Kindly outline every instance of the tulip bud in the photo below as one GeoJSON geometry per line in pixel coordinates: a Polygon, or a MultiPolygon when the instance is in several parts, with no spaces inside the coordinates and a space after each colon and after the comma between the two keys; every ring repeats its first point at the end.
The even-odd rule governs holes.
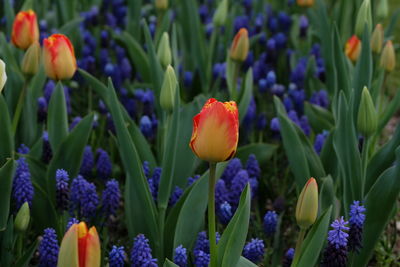
{"type": "Polygon", "coordinates": [[[312,7],[314,4],[314,0],[297,0],[297,5],[303,7],[312,7]]]}
{"type": "Polygon", "coordinates": [[[214,12],[213,20],[214,26],[218,27],[223,26],[224,26],[226,21],[228,9],[228,0],[222,0],[219,4],[215,13],[214,12]]]}
{"type": "Polygon", "coordinates": [[[40,58],[41,48],[39,43],[38,42],[34,42],[28,49],[25,53],[22,63],[22,72],[26,74],[36,74],[39,69],[40,63],[40,58]]]}
{"type": "Polygon", "coordinates": [[[73,46],[70,41],[65,35],[59,34],[54,34],[49,37],[43,40],[43,58],[44,66],[47,76],[52,79],[57,80],[69,79],[73,76],[77,68],[76,60],[73,46]]]}
{"type": "Polygon", "coordinates": [[[16,16],[14,20],[12,31],[11,40],[14,45],[19,48],[25,50],[29,47],[35,42],[39,42],[39,32],[36,15],[34,11],[29,10],[27,11],[20,11],[16,16]]]}
{"type": "Polygon", "coordinates": [[[25,202],[21,207],[18,212],[15,219],[14,224],[15,229],[20,232],[25,232],[28,227],[30,219],[30,211],[28,202],[25,202]]]}
{"type": "Polygon", "coordinates": [[[377,127],[377,113],[371,97],[369,91],[366,86],[364,87],[362,92],[361,99],[358,112],[357,124],[357,128],[360,133],[365,137],[369,137],[370,136],[376,131],[377,127]]]}
{"type": "Polygon", "coordinates": [[[384,38],[384,34],[383,29],[381,24],[377,24],[372,34],[371,39],[371,50],[375,53],[379,54],[381,51],[383,43],[384,38]]]}
{"type": "Polygon", "coordinates": [[[239,134],[238,130],[239,128],[238,111],[236,102],[232,101],[222,103],[211,97],[205,104],[199,114],[196,115],[193,119],[193,130],[191,140],[189,145],[198,158],[214,163],[230,160],[234,156],[236,152],[239,134]]]}
{"type": "Polygon", "coordinates": [[[231,59],[237,61],[242,62],[246,60],[249,50],[249,43],[248,32],[246,28],[241,28],[234,38],[233,42],[230,49],[230,55],[231,59]]]}
{"type": "Polygon", "coordinates": [[[305,185],[302,190],[298,199],[296,209],[296,221],[300,228],[306,229],[314,223],[317,217],[318,207],[318,186],[316,181],[314,178],[310,178],[305,185]]]}
{"type": "Polygon", "coordinates": [[[376,13],[379,20],[383,20],[386,19],[389,13],[389,11],[388,0],[380,0],[377,5],[377,8],[376,13]]]}
{"type": "Polygon", "coordinates": [[[168,7],[168,0],[155,0],[155,5],[156,9],[161,10],[166,10],[168,7]]]}
{"type": "Polygon", "coordinates": [[[58,267],[84,267],[100,267],[100,257],[101,253],[100,248],[100,241],[95,227],[91,227],[89,231],[84,221],[77,224],[73,224],[68,230],[65,234],[61,243],[58,258],[58,267]]]}
{"type": "Polygon", "coordinates": [[[384,47],[381,55],[380,64],[386,71],[390,72],[394,70],[396,63],[396,57],[392,42],[393,41],[389,40],[384,47]]]}
{"type": "Polygon", "coordinates": [[[158,47],[157,55],[162,65],[165,67],[171,64],[172,58],[170,45],[169,40],[169,36],[167,32],[164,32],[160,41],[160,43],[158,47]]]}
{"type": "Polygon", "coordinates": [[[160,99],[160,104],[162,108],[166,111],[171,112],[173,109],[175,102],[175,98],[177,83],[176,75],[172,66],[168,65],[168,66],[165,72],[163,84],[161,88],[160,99]]]}
{"type": "Polygon", "coordinates": [[[357,61],[361,51],[361,42],[357,37],[356,35],[353,35],[347,42],[346,44],[345,51],[346,56],[352,61],[354,62],[357,61]]]}
{"type": "Polygon", "coordinates": [[[371,32],[372,28],[372,20],[371,5],[370,0],[364,0],[360,7],[360,8],[357,15],[355,29],[355,33],[360,37],[361,37],[364,31],[365,24],[366,26],[367,24],[368,32],[371,32]]]}
{"type": "Polygon", "coordinates": [[[1,92],[2,91],[7,80],[6,70],[6,66],[4,62],[0,59],[0,94],[1,92]]]}

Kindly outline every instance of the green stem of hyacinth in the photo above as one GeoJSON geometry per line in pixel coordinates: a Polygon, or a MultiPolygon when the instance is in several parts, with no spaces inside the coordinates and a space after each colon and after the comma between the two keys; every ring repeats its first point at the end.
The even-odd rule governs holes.
{"type": "Polygon", "coordinates": [[[211,163],[210,161],[209,177],[209,181],[208,204],[208,226],[209,230],[210,250],[210,266],[213,267],[217,267],[217,253],[215,223],[215,195],[216,173],[216,163],[211,163]]]}

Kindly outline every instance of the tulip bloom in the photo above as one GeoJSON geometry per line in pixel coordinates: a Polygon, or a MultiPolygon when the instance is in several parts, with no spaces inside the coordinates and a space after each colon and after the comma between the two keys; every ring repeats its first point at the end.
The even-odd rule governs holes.
{"type": "Polygon", "coordinates": [[[296,209],[296,217],[297,223],[302,229],[306,229],[314,223],[317,217],[318,209],[318,186],[316,181],[314,178],[310,178],[305,185],[302,190],[298,199],[296,209]]]}
{"type": "Polygon", "coordinates": [[[20,11],[16,16],[13,24],[11,40],[14,45],[19,48],[25,50],[32,44],[39,41],[39,32],[36,15],[34,11],[29,10],[27,11],[20,11]]]}
{"type": "Polygon", "coordinates": [[[310,7],[314,5],[314,0],[297,0],[297,5],[303,7],[310,7]]]}
{"type": "Polygon", "coordinates": [[[361,42],[356,35],[353,35],[347,42],[346,44],[345,51],[346,56],[352,61],[355,62],[358,58],[361,51],[361,42]]]}
{"type": "Polygon", "coordinates": [[[54,34],[49,37],[43,40],[43,58],[45,70],[48,77],[55,80],[59,80],[68,79],[72,77],[77,69],[77,65],[73,46],[70,41],[65,35],[59,34],[54,34]]]}
{"type": "Polygon", "coordinates": [[[229,160],[235,155],[237,147],[239,133],[238,132],[239,128],[238,111],[236,103],[233,101],[222,103],[211,97],[204,105],[200,113],[193,118],[193,130],[191,140],[189,145],[195,154],[200,158],[211,163],[215,163],[229,160]]]}
{"type": "Polygon", "coordinates": [[[246,28],[241,28],[237,34],[235,36],[230,49],[230,57],[234,60],[239,61],[241,62],[246,60],[249,50],[249,41],[248,32],[246,28]]]}
{"type": "Polygon", "coordinates": [[[73,224],[65,234],[61,244],[58,259],[58,267],[100,267],[100,243],[98,235],[95,227],[91,227],[89,231],[84,221],[77,224],[73,224]]]}
{"type": "Polygon", "coordinates": [[[380,64],[385,70],[389,72],[393,71],[396,65],[396,57],[392,42],[393,41],[389,40],[384,47],[381,55],[380,64]]]}

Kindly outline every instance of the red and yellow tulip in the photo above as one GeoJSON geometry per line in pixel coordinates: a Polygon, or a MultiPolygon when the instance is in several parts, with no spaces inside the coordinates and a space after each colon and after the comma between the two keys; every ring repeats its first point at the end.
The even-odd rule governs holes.
{"type": "Polygon", "coordinates": [[[30,47],[30,45],[39,40],[39,32],[36,14],[32,9],[27,11],[20,11],[16,16],[14,20],[12,31],[11,40],[14,45],[19,48],[25,50],[30,47]]]}
{"type": "Polygon", "coordinates": [[[355,35],[353,35],[347,42],[345,48],[345,53],[348,58],[352,61],[354,62],[357,61],[361,51],[361,42],[357,36],[355,35]]]}
{"type": "Polygon", "coordinates": [[[191,140],[189,145],[195,154],[200,158],[206,161],[214,163],[226,161],[230,159],[235,155],[237,147],[239,133],[238,132],[239,128],[238,111],[236,103],[234,101],[226,102],[220,102],[213,98],[211,98],[204,105],[200,113],[193,118],[193,130],[191,140]]]}
{"type": "Polygon", "coordinates": [[[100,241],[95,227],[91,227],[88,231],[88,229],[85,222],[81,222],[78,224],[73,224],[65,234],[61,244],[58,259],[58,267],[100,267],[100,258],[101,254],[100,247],[100,241]]]}
{"type": "Polygon", "coordinates": [[[59,34],[54,34],[47,38],[43,40],[43,60],[46,73],[48,77],[55,80],[59,80],[68,79],[72,77],[77,69],[77,65],[73,46],[69,39],[65,35],[59,34]]]}
{"type": "Polygon", "coordinates": [[[235,36],[232,43],[230,50],[230,56],[233,60],[242,62],[246,60],[249,50],[249,41],[248,32],[246,28],[241,28],[235,36]]]}
{"type": "Polygon", "coordinates": [[[297,0],[297,5],[303,7],[310,7],[314,5],[314,0],[297,0]]]}

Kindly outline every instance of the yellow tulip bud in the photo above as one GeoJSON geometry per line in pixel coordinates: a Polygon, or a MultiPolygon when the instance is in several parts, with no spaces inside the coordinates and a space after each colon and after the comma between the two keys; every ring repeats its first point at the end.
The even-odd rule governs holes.
{"type": "Polygon", "coordinates": [[[23,73],[28,74],[36,74],[39,69],[40,64],[40,60],[41,48],[39,42],[34,42],[28,49],[25,53],[23,59],[21,68],[23,73]]]}
{"type": "Polygon", "coordinates": [[[366,24],[367,25],[368,31],[371,32],[372,28],[372,20],[371,5],[370,0],[364,0],[359,10],[357,15],[355,28],[355,32],[360,38],[364,32],[364,28],[366,24]]]}
{"type": "Polygon", "coordinates": [[[246,28],[241,28],[234,38],[230,50],[230,55],[231,59],[237,61],[242,62],[246,60],[249,50],[249,41],[248,32],[246,28]]]}
{"type": "Polygon", "coordinates": [[[11,39],[12,43],[17,47],[24,50],[31,46],[35,42],[39,41],[39,30],[37,22],[36,14],[32,9],[27,11],[20,11],[15,17],[12,30],[11,39]]]}
{"type": "Polygon", "coordinates": [[[224,26],[226,21],[228,9],[228,0],[222,0],[219,4],[215,13],[213,17],[213,22],[216,27],[224,26]]]}
{"type": "Polygon", "coordinates": [[[166,67],[171,64],[172,60],[171,49],[170,47],[169,36],[167,32],[164,32],[160,41],[157,52],[157,55],[162,65],[162,66],[166,67]]]}
{"type": "Polygon", "coordinates": [[[156,9],[161,10],[166,10],[168,7],[168,0],[155,0],[155,5],[156,9]]]}
{"type": "Polygon", "coordinates": [[[298,6],[305,7],[312,7],[314,4],[314,0],[298,0],[296,1],[298,6]]]}
{"type": "Polygon", "coordinates": [[[7,80],[6,70],[6,66],[4,62],[0,59],[0,94],[2,90],[3,89],[5,84],[7,80]]]}
{"type": "Polygon", "coordinates": [[[357,125],[357,127],[358,131],[366,137],[370,136],[376,131],[377,127],[377,113],[371,97],[369,91],[366,87],[364,87],[362,92],[361,99],[358,112],[357,125]]]}
{"type": "Polygon", "coordinates": [[[396,63],[396,57],[392,42],[393,41],[389,40],[384,47],[381,55],[380,62],[381,67],[383,67],[386,71],[390,72],[394,70],[396,63]]]}
{"type": "Polygon", "coordinates": [[[372,34],[371,39],[371,50],[375,53],[379,54],[381,52],[384,38],[384,34],[382,25],[381,24],[377,24],[372,34]]]}
{"type": "Polygon", "coordinates": [[[162,108],[166,111],[170,112],[173,110],[175,102],[175,98],[177,83],[175,72],[172,66],[168,65],[167,69],[166,69],[164,77],[163,84],[161,88],[160,99],[160,104],[162,108]]]}
{"type": "Polygon", "coordinates": [[[25,232],[28,227],[30,219],[30,211],[28,202],[25,202],[21,207],[18,212],[15,219],[14,224],[14,226],[16,230],[21,232],[25,232]]]}
{"type": "Polygon", "coordinates": [[[301,229],[306,229],[314,223],[317,217],[318,209],[318,186],[316,181],[314,178],[310,178],[306,184],[303,188],[298,199],[296,209],[296,217],[297,223],[301,229]]]}

